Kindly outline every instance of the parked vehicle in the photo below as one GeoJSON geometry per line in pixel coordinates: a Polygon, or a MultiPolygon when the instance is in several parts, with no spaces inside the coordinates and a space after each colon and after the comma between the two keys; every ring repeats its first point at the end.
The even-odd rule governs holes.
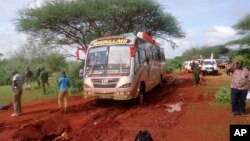
{"type": "Polygon", "coordinates": [[[217,63],[215,59],[204,59],[202,65],[202,69],[201,67],[202,74],[210,74],[217,75],[218,74],[218,70],[217,63]]]}
{"type": "Polygon", "coordinates": [[[142,32],[138,32],[137,36],[129,34],[99,38],[91,42],[89,47],[87,51],[87,56],[85,60],[84,75],[84,97],[92,97],[96,99],[105,99],[124,100],[135,99],[140,105],[143,101],[145,92],[147,92],[153,88],[157,85],[162,85],[165,77],[166,71],[164,51],[162,47],[161,49],[150,36],[142,32]]]}
{"type": "MultiPolygon", "coordinates": [[[[188,72],[192,72],[191,65],[194,60],[190,60],[192,61],[186,61],[183,63],[183,67],[184,71],[190,73],[188,72]]],[[[201,65],[199,61],[195,60],[195,64],[196,62],[200,68],[201,66],[201,65]]]]}
{"type": "Polygon", "coordinates": [[[225,68],[226,65],[230,63],[231,60],[229,56],[230,55],[222,54],[220,56],[219,54],[218,62],[218,66],[221,68],[225,68]]]}

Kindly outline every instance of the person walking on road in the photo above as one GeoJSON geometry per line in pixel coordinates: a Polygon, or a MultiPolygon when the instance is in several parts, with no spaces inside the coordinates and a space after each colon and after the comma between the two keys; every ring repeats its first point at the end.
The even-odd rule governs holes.
{"type": "Polygon", "coordinates": [[[18,73],[17,72],[15,69],[12,73],[12,85],[13,97],[13,101],[14,113],[10,115],[13,117],[14,116],[20,116],[18,115],[22,114],[21,100],[22,94],[22,84],[23,86],[22,80],[22,76],[18,73]]]}
{"type": "Polygon", "coordinates": [[[232,72],[231,87],[231,96],[232,112],[232,116],[240,115],[242,116],[246,116],[246,99],[248,91],[248,84],[250,80],[250,73],[248,69],[244,68],[243,67],[243,61],[240,60],[235,63],[233,63],[231,67],[227,70],[231,72],[232,72]],[[236,64],[236,68],[235,66],[236,64]]]}
{"type": "Polygon", "coordinates": [[[67,99],[68,93],[69,83],[69,79],[66,75],[65,71],[62,71],[61,75],[58,81],[59,90],[58,101],[58,107],[61,112],[66,112],[67,110],[67,99]],[[64,104],[64,107],[62,107],[62,104],[64,104]]]}
{"type": "Polygon", "coordinates": [[[194,60],[191,65],[192,74],[193,74],[194,87],[198,86],[200,82],[200,77],[199,76],[200,72],[198,67],[199,67],[197,63],[196,64],[194,60]]]}

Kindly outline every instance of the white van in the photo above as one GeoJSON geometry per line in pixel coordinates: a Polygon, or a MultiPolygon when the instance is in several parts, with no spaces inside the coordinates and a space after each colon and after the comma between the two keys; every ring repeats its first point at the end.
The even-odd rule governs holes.
{"type": "Polygon", "coordinates": [[[218,70],[217,63],[215,59],[204,59],[202,64],[202,68],[201,69],[203,74],[210,74],[217,75],[218,74],[218,70]]]}
{"type": "MultiPolygon", "coordinates": [[[[183,68],[185,72],[192,72],[191,66],[193,61],[193,60],[189,61],[185,61],[183,64],[183,68]]],[[[200,64],[199,61],[195,60],[194,62],[199,65],[200,68],[200,64]]]]}

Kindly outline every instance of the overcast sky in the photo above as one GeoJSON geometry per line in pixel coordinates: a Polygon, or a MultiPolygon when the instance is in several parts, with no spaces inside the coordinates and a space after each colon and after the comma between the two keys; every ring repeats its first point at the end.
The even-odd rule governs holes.
{"type": "MultiPolygon", "coordinates": [[[[186,37],[181,39],[175,39],[175,43],[180,47],[174,50],[169,47],[167,43],[163,43],[162,46],[163,48],[164,46],[166,58],[172,58],[180,55],[187,49],[189,49],[195,46],[209,45],[213,45],[222,44],[230,40],[239,38],[235,30],[231,27],[234,25],[248,13],[250,13],[250,0],[158,0],[160,4],[164,7],[165,11],[170,13],[175,16],[180,23],[183,30],[186,34],[186,37]]],[[[0,53],[3,53],[6,58],[10,53],[18,49],[21,45],[25,43],[26,37],[24,34],[19,33],[15,31],[14,18],[17,17],[17,11],[26,7],[31,6],[35,4],[35,2],[39,3],[40,0],[0,0],[0,49],[1,47],[0,53]]]]}

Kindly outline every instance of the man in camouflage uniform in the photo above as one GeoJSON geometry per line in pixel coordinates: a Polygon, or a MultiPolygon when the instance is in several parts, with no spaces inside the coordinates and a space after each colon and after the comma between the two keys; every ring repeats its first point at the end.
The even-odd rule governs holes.
{"type": "Polygon", "coordinates": [[[49,86],[48,81],[48,73],[44,68],[43,66],[41,69],[41,70],[39,78],[40,78],[40,84],[43,90],[43,94],[46,94],[46,89],[45,85],[46,83],[48,87],[49,86]]]}

